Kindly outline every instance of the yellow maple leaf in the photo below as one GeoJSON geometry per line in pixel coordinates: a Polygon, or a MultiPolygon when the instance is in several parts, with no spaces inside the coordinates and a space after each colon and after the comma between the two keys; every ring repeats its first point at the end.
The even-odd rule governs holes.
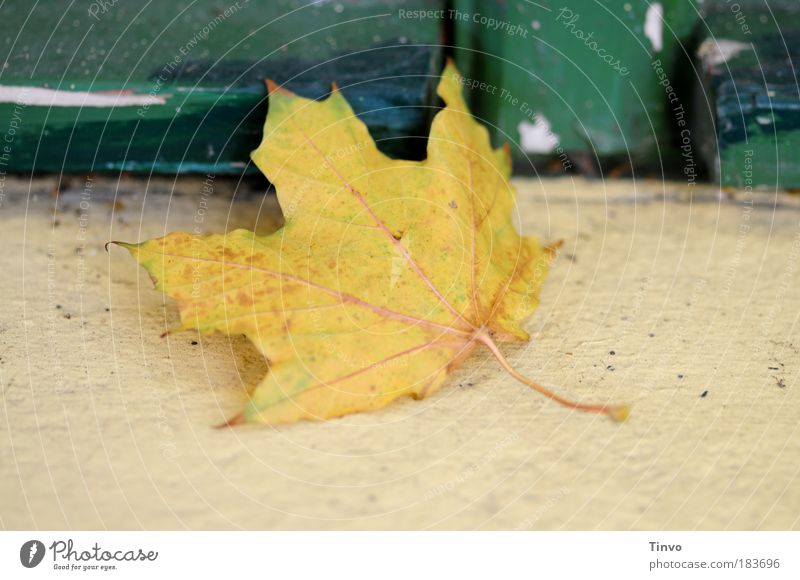
{"type": "Polygon", "coordinates": [[[509,183],[510,159],[508,147],[492,149],[487,130],[472,117],[463,99],[459,74],[451,62],[445,69],[437,92],[447,105],[433,119],[425,161],[392,160],[378,150],[367,129],[335,86],[329,97],[320,101],[305,99],[270,83],[269,109],[261,144],[250,156],[274,185],[285,219],[284,227],[265,237],[240,229],[221,235],[199,236],[179,232],[138,244],[122,244],[147,269],[159,289],[176,300],[183,329],[246,335],[269,362],[269,371],[252,393],[246,408],[227,424],[248,422],[287,423],[303,419],[324,419],[381,408],[404,394],[420,399],[438,389],[452,370],[478,345],[486,346],[512,376],[567,406],[625,419],[627,406],[573,404],[515,372],[500,352],[497,342],[529,340],[521,322],[534,311],[553,251],[532,238],[520,236],[513,225],[514,191],[509,183]]]}

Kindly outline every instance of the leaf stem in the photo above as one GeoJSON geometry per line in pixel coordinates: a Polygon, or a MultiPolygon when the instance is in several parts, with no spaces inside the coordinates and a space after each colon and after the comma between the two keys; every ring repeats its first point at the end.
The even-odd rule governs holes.
{"type": "Polygon", "coordinates": [[[569,408],[586,412],[604,414],[615,421],[622,422],[628,417],[630,410],[629,405],[612,405],[586,404],[577,402],[564,398],[526,377],[513,368],[500,351],[498,347],[485,328],[479,328],[474,335],[474,339],[484,344],[508,373],[518,381],[530,387],[545,396],[569,408]]]}

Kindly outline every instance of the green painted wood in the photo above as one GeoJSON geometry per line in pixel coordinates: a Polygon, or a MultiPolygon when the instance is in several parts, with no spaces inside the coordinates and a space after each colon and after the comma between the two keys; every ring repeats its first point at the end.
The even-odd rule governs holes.
{"type": "Polygon", "coordinates": [[[346,0],[313,4],[306,0],[274,0],[268,3],[242,0],[198,0],[179,2],[66,1],[54,0],[34,6],[20,0],[12,0],[0,6],[5,42],[1,50],[6,64],[0,72],[0,93],[7,95],[0,105],[0,133],[14,132],[5,152],[0,146],[0,171],[134,171],[239,173],[251,170],[248,153],[259,143],[267,106],[263,79],[271,78],[304,96],[324,97],[335,80],[387,154],[421,157],[434,98],[435,76],[442,66],[439,23],[398,18],[398,11],[441,6],[443,2],[416,0],[346,0]],[[8,98],[10,87],[44,88],[58,92],[58,103],[85,91],[111,100],[108,92],[164,101],[150,105],[52,106],[46,103],[21,105],[18,98],[8,98]]]}
{"type": "Polygon", "coordinates": [[[702,74],[695,102],[695,112],[698,117],[698,138],[714,179],[726,186],[794,189],[800,187],[800,91],[797,80],[800,76],[800,2],[772,0],[767,7],[762,1],[740,0],[733,10],[730,3],[720,2],[712,3],[704,8],[704,20],[697,52],[702,74]]]}
{"type": "Polygon", "coordinates": [[[565,154],[604,158],[623,157],[658,159],[675,155],[671,140],[670,113],[667,96],[654,71],[655,62],[670,74],[684,56],[683,47],[698,17],[694,0],[663,0],[659,3],[631,0],[577,0],[526,2],[483,2],[476,0],[456,0],[452,17],[456,60],[467,77],[487,83],[467,91],[473,105],[494,128],[494,141],[511,140],[518,169],[541,157],[561,157],[565,170],[570,164],[565,154]],[[661,7],[663,17],[650,13],[651,26],[656,26],[656,35],[647,32],[648,11],[661,7]]]}

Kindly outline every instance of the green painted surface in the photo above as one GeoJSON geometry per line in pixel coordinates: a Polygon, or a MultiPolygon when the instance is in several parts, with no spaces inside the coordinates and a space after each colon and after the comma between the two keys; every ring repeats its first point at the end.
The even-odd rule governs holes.
{"type": "Polygon", "coordinates": [[[455,5],[459,12],[453,20],[456,45],[456,60],[469,76],[487,82],[493,90],[470,90],[471,101],[495,129],[495,140],[511,140],[515,158],[526,165],[528,156],[558,156],[561,150],[599,156],[639,157],[672,154],[666,93],[653,72],[652,61],[659,60],[671,75],[698,15],[693,0],[667,0],[657,3],[617,0],[576,0],[528,2],[481,2],[474,0],[456,0],[455,5]],[[661,24],[661,47],[645,33],[648,6],[662,6],[663,19],[655,18],[655,25],[661,24]]]}
{"type": "Polygon", "coordinates": [[[775,188],[800,188],[800,91],[797,80],[800,69],[800,3],[776,0],[767,7],[761,2],[744,0],[738,3],[736,12],[726,3],[710,4],[705,10],[705,25],[698,51],[703,73],[702,89],[696,103],[696,113],[702,117],[702,134],[699,138],[715,179],[725,186],[775,188]]]}
{"type": "Polygon", "coordinates": [[[492,128],[495,143],[511,142],[517,171],[530,171],[531,161],[559,157],[565,170],[577,157],[671,163],[682,168],[678,119],[664,82],[674,85],[680,104],[693,119],[692,144],[723,185],[800,188],[800,98],[791,62],[800,63],[800,5],[793,0],[774,0],[767,10],[760,0],[702,2],[702,22],[696,0],[631,1],[617,0],[516,1],[440,0],[342,0],[337,2],[202,0],[169,3],[55,0],[35,5],[13,0],[0,6],[4,32],[0,86],[40,87],[60,91],[101,93],[108,90],[164,100],[151,106],[61,107],[0,102],[0,171],[250,172],[249,153],[259,142],[267,105],[263,79],[269,77],[308,97],[323,97],[335,79],[387,154],[420,159],[435,101],[433,91],[443,59],[443,38],[465,77],[466,93],[474,112],[492,128]],[[722,63],[712,63],[703,42],[711,40],[754,44],[754,50],[741,50],[722,63]],[[659,4],[663,10],[662,45],[658,51],[646,29],[648,8],[659,4]],[[699,44],[701,55],[692,66],[699,44]]]}
{"type": "Polygon", "coordinates": [[[0,73],[0,85],[46,88],[61,91],[121,91],[163,99],[164,103],[149,106],[65,107],[0,103],[0,133],[14,123],[14,138],[2,169],[22,171],[89,171],[93,170],[174,171],[239,173],[249,169],[249,153],[259,142],[267,105],[263,79],[270,78],[307,97],[323,97],[335,80],[388,154],[420,156],[427,131],[436,75],[441,65],[438,22],[397,18],[398,10],[435,7],[443,2],[412,0],[355,0],[312,4],[302,0],[279,0],[270,2],[202,0],[190,2],[101,2],[57,0],[35,6],[13,0],[0,8],[6,40],[2,53],[7,63],[0,73]]]}

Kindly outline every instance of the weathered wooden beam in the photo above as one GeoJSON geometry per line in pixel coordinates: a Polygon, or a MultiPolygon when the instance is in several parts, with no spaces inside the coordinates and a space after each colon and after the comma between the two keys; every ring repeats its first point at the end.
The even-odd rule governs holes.
{"type": "Polygon", "coordinates": [[[800,188],[800,89],[798,85],[800,70],[800,3],[793,1],[771,0],[768,4],[762,1],[740,0],[736,3],[717,1],[704,6],[704,17],[697,53],[701,75],[693,109],[698,119],[698,140],[713,177],[724,186],[774,188],[800,188]]]}
{"type": "Polygon", "coordinates": [[[5,134],[7,151],[0,147],[0,170],[49,172],[72,171],[202,172],[235,174],[251,170],[248,153],[259,144],[267,106],[264,79],[268,77],[307,97],[323,97],[335,80],[384,150],[390,154],[421,157],[434,98],[433,87],[442,63],[439,22],[398,18],[398,10],[436,7],[444,2],[369,0],[317,3],[300,0],[280,0],[263,3],[241,0],[196,0],[185,2],[145,3],[79,0],[73,3],[62,0],[36,4],[12,0],[0,8],[6,42],[3,46],[5,67],[0,72],[0,133],[5,134]]]}

